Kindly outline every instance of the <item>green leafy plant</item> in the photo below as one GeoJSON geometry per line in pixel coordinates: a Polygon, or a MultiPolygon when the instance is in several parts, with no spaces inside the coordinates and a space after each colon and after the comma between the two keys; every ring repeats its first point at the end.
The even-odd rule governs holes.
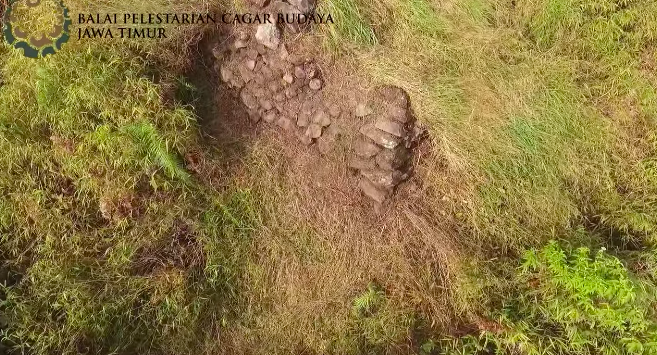
{"type": "Polygon", "coordinates": [[[364,316],[368,316],[374,314],[377,310],[382,305],[385,300],[385,295],[383,291],[374,283],[370,283],[366,291],[360,295],[354,300],[353,309],[355,314],[360,317],[364,316]]]}
{"type": "Polygon", "coordinates": [[[462,339],[456,348],[468,347],[478,352],[495,349],[496,353],[537,354],[603,354],[608,355],[631,354],[657,354],[657,324],[655,320],[655,286],[637,279],[627,270],[620,260],[601,249],[593,255],[588,248],[579,248],[573,251],[564,250],[555,241],[540,250],[530,250],[525,253],[514,282],[516,289],[506,300],[498,317],[502,327],[498,332],[483,331],[480,338],[469,337],[462,339]]]}
{"type": "Polygon", "coordinates": [[[124,127],[125,131],[137,142],[143,155],[145,155],[148,159],[164,169],[169,176],[174,178],[178,178],[183,181],[189,182],[190,176],[183,166],[177,156],[171,152],[169,142],[161,137],[152,123],[146,122],[138,122],[124,127]]]}

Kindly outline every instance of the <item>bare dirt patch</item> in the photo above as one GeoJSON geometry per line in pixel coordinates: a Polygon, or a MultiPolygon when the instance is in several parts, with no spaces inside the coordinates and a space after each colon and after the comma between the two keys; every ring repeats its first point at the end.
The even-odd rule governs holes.
{"type": "Polygon", "coordinates": [[[286,37],[282,43],[289,56],[274,60],[293,64],[276,71],[277,64],[270,65],[281,80],[287,74],[294,75],[293,82],[300,82],[296,95],[287,95],[284,102],[296,101],[298,95],[314,103],[314,112],[309,115],[307,125],[298,125],[303,102],[299,100],[298,110],[287,106],[280,110],[263,103],[261,98],[269,99],[291,87],[291,82],[267,95],[252,95],[259,103],[249,108],[241,94],[244,87],[252,94],[267,82],[252,86],[235,78],[240,68],[255,71],[260,59],[272,55],[271,51],[251,47],[235,48],[235,41],[245,40],[240,31],[255,32],[253,27],[221,29],[219,36],[201,42],[202,69],[191,75],[193,83],[204,92],[206,104],[199,109],[205,131],[228,158],[224,163],[219,180],[256,192],[263,215],[263,227],[256,234],[248,262],[250,271],[243,279],[246,308],[242,327],[235,327],[221,336],[228,344],[226,354],[238,349],[259,349],[264,353],[283,349],[300,353],[321,353],[334,346],[334,342],[349,336],[353,321],[352,302],[373,281],[382,286],[390,305],[385,312],[391,319],[391,325],[401,329],[398,352],[412,342],[417,324],[434,329],[451,329],[455,311],[451,309],[447,300],[452,289],[453,274],[450,269],[458,263],[453,238],[455,234],[452,222],[426,201],[427,192],[422,179],[432,167],[422,166],[420,159],[431,150],[428,141],[418,147],[411,164],[416,172],[397,188],[385,207],[377,212],[359,188],[360,176],[348,167],[361,126],[371,122],[371,117],[357,117],[354,113],[360,103],[367,102],[376,90],[345,61],[334,60],[317,52],[318,39],[310,37],[286,37]],[[314,118],[317,110],[323,110],[331,122],[324,126],[314,118]],[[321,133],[317,137],[308,134],[311,123],[319,124],[321,133]],[[320,90],[310,87],[312,79],[321,79],[320,90]],[[408,317],[416,319],[417,323],[408,324],[402,321],[408,317]],[[275,111],[276,119],[266,118],[268,111],[275,111]],[[291,125],[279,122],[281,117],[289,118],[291,125]],[[339,114],[331,114],[337,106],[339,114]],[[296,66],[290,59],[295,56],[296,66]]]}

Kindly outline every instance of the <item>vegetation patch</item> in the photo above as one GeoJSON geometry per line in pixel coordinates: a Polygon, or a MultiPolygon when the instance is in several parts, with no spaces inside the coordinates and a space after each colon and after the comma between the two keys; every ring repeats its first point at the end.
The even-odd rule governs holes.
{"type": "MultiPolygon", "coordinates": [[[[396,85],[409,93],[412,112],[429,131],[428,143],[419,148],[414,176],[398,206],[381,215],[371,214],[351,198],[347,174],[326,156],[309,158],[280,136],[243,127],[231,121],[234,110],[222,88],[197,87],[182,69],[194,62],[207,84],[221,76],[189,53],[206,51],[200,38],[222,32],[190,26],[171,32],[170,42],[104,41],[69,43],[54,55],[34,60],[4,45],[0,49],[0,279],[0,351],[12,354],[183,354],[214,353],[385,354],[648,354],[656,352],[657,217],[657,2],[636,0],[538,0],[398,1],[322,0],[318,5],[337,22],[285,40],[323,50],[317,62],[327,85],[337,76],[348,86],[396,85]],[[223,111],[214,121],[209,106],[223,111]],[[211,123],[220,140],[208,136],[211,123]]],[[[159,1],[123,3],[106,0],[90,4],[69,0],[71,13],[208,11],[226,4],[159,1]]],[[[237,2],[228,9],[245,12],[252,4],[237,2]]]]}

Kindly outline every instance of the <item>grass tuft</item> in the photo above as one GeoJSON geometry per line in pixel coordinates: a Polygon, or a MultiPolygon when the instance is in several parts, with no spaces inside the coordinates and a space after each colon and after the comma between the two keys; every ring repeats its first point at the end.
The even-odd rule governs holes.
{"type": "Polygon", "coordinates": [[[321,13],[331,14],[335,24],[334,26],[325,26],[327,34],[328,45],[332,48],[339,48],[346,43],[352,44],[358,47],[368,47],[376,44],[378,40],[371,23],[365,11],[366,7],[357,0],[335,0],[323,2],[320,9],[321,13]]]}

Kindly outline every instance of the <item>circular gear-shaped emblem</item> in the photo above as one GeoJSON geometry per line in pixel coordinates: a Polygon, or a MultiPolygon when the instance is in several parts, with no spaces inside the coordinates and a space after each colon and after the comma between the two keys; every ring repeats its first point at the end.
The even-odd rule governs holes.
{"type": "Polygon", "coordinates": [[[69,16],[69,11],[62,0],[12,0],[5,12],[3,34],[7,43],[17,49],[22,49],[25,56],[32,58],[41,58],[55,53],[61,49],[63,44],[69,40],[69,28],[72,22],[69,16]]]}

